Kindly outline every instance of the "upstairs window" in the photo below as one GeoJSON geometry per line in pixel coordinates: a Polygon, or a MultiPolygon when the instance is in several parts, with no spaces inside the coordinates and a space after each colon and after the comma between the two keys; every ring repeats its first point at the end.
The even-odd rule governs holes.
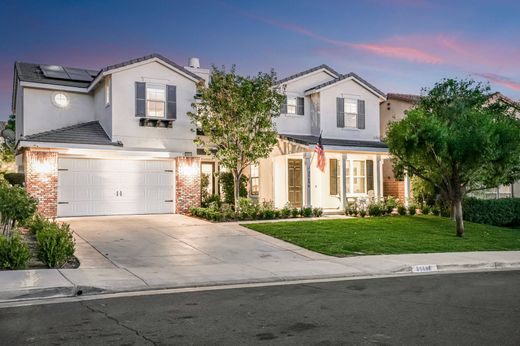
{"type": "Polygon", "coordinates": [[[166,91],[166,85],[150,84],[146,83],[146,115],[150,117],[158,117],[165,118],[166,91]]]}
{"type": "Polygon", "coordinates": [[[286,98],[285,102],[282,106],[281,112],[282,114],[299,115],[304,115],[304,98],[302,97],[298,97],[286,96],[286,98]]]}
{"type": "Polygon", "coordinates": [[[344,121],[345,127],[350,128],[356,128],[357,126],[358,108],[358,104],[357,100],[353,99],[349,99],[345,98],[344,101],[344,115],[345,119],[344,121]]]}

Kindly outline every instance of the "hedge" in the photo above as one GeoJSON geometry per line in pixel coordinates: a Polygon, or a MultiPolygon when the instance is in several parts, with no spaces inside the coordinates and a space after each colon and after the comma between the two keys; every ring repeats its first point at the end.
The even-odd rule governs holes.
{"type": "Polygon", "coordinates": [[[497,226],[516,227],[520,227],[520,198],[488,199],[465,198],[463,206],[463,216],[464,220],[477,223],[488,224],[497,226]]]}

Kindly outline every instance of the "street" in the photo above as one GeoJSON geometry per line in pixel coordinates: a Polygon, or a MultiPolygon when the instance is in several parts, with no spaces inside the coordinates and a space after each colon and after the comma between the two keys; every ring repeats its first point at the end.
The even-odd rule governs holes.
{"type": "Polygon", "coordinates": [[[73,302],[4,308],[0,308],[0,345],[110,345],[223,344],[227,345],[248,344],[313,344],[328,345],[337,344],[432,345],[520,345],[520,271],[488,272],[355,280],[179,293],[78,301],[73,302]]]}

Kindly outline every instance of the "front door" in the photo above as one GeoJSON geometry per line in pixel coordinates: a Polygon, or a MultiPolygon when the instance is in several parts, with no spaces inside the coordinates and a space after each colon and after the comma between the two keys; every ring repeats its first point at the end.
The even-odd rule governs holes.
{"type": "Polygon", "coordinates": [[[303,189],[302,184],[302,159],[288,159],[288,198],[289,202],[292,206],[298,208],[302,207],[302,202],[303,198],[302,193],[303,189]]]}

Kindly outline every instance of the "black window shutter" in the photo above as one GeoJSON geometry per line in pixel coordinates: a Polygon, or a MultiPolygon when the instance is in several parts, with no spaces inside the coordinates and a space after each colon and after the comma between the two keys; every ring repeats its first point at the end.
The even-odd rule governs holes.
{"type": "Polygon", "coordinates": [[[287,112],[287,95],[286,97],[285,95],[284,100],[281,106],[280,113],[282,114],[286,114],[287,112]]]}
{"type": "Polygon", "coordinates": [[[176,86],[174,85],[167,85],[167,95],[166,118],[169,119],[175,119],[177,118],[176,99],[176,86]]]}
{"type": "Polygon", "coordinates": [[[337,127],[341,128],[345,127],[344,110],[344,98],[337,98],[337,127]]]}
{"type": "Polygon", "coordinates": [[[302,97],[297,97],[297,114],[300,115],[304,115],[304,98],[302,97]]]}
{"type": "Polygon", "coordinates": [[[135,93],[136,97],[135,110],[135,116],[138,117],[145,117],[146,115],[146,84],[143,82],[135,82],[135,93]]]}
{"type": "Polygon", "coordinates": [[[363,100],[358,100],[357,103],[358,109],[357,124],[357,128],[360,129],[365,129],[365,101],[363,100]]]}
{"type": "Polygon", "coordinates": [[[374,190],[374,167],[373,160],[367,160],[366,163],[366,168],[367,188],[367,192],[371,190],[374,190]]]}

